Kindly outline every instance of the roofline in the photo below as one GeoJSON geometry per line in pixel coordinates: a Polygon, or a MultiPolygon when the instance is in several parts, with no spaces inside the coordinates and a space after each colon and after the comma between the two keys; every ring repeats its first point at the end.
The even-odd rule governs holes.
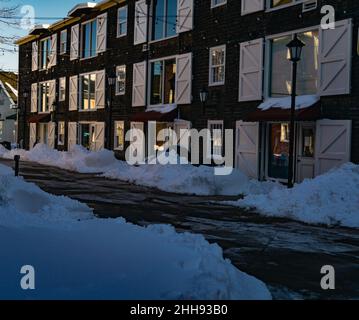
{"type": "MultiPolygon", "coordinates": [[[[49,31],[54,32],[62,28],[71,24],[75,23],[81,19],[81,17],[68,17],[66,18],[55,22],[48,27],[49,31]]],[[[126,0],[104,0],[100,2],[94,7],[94,8],[99,10],[100,12],[117,5],[126,2],[126,0]]],[[[39,35],[33,35],[29,34],[15,41],[15,44],[20,46],[29,42],[31,42],[39,38],[41,36],[39,35]]]]}

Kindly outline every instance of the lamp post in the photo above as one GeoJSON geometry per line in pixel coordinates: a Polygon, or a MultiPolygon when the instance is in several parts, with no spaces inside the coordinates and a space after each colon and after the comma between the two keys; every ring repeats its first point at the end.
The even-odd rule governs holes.
{"type": "Polygon", "coordinates": [[[287,44],[289,51],[289,59],[292,63],[292,80],[291,105],[290,124],[289,131],[290,129],[289,144],[289,154],[288,177],[288,188],[293,188],[294,182],[294,157],[295,135],[295,121],[296,99],[297,73],[297,63],[301,60],[301,56],[302,50],[305,45],[298,37],[295,33],[293,40],[287,44]]]}
{"type": "Polygon", "coordinates": [[[206,103],[208,100],[208,95],[209,95],[207,90],[205,89],[207,88],[202,88],[199,94],[200,100],[204,108],[205,107],[206,103]]]}
{"type": "Polygon", "coordinates": [[[113,90],[116,84],[117,76],[116,78],[116,73],[114,73],[113,71],[109,73],[107,81],[108,81],[109,91],[108,104],[109,112],[108,131],[107,138],[108,136],[107,143],[107,149],[110,150],[111,150],[112,142],[112,124],[113,106],[112,108],[113,100],[113,90]]]}
{"type": "Polygon", "coordinates": [[[23,145],[20,147],[25,148],[26,144],[26,113],[27,101],[29,94],[27,91],[24,91],[23,94],[24,101],[22,113],[23,113],[23,137],[22,135],[23,145]]]}

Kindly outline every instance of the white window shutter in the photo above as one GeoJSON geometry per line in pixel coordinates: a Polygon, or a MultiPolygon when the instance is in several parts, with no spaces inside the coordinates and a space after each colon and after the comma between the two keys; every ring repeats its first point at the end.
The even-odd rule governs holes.
{"type": "Polygon", "coordinates": [[[57,62],[57,34],[53,34],[51,37],[51,43],[50,54],[49,67],[51,67],[56,66],[57,62]]]}
{"type": "Polygon", "coordinates": [[[241,11],[242,15],[244,15],[260,11],[263,11],[265,7],[265,0],[242,0],[242,4],[241,11]]]}
{"type": "Polygon", "coordinates": [[[68,151],[72,151],[71,150],[77,143],[77,130],[78,132],[77,123],[75,122],[69,122],[68,125],[68,151]]]}
{"type": "Polygon", "coordinates": [[[69,93],[69,111],[76,111],[78,108],[78,95],[79,97],[78,90],[78,76],[72,76],[71,78],[70,76],[69,93]]]}
{"type": "Polygon", "coordinates": [[[55,122],[49,122],[48,125],[48,131],[47,144],[49,148],[54,149],[55,147],[55,129],[56,125],[55,122]]]}
{"type": "Polygon", "coordinates": [[[193,17],[194,9],[193,0],[177,0],[177,25],[176,27],[177,33],[180,33],[189,31],[193,29],[193,17]]]}
{"type": "Polygon", "coordinates": [[[49,109],[51,110],[53,109],[53,105],[56,100],[56,80],[53,80],[49,82],[49,109]]]}
{"type": "Polygon", "coordinates": [[[37,83],[33,83],[31,86],[31,113],[36,113],[38,110],[38,85],[37,83]]]}
{"type": "Polygon", "coordinates": [[[133,87],[132,106],[134,107],[145,106],[146,102],[146,96],[145,98],[146,90],[146,80],[147,64],[145,60],[144,62],[138,63],[133,65],[133,87]]]}
{"type": "Polygon", "coordinates": [[[320,46],[320,67],[319,76],[320,80],[319,89],[319,94],[322,96],[334,95],[349,94],[351,90],[351,65],[352,43],[352,19],[336,22],[335,29],[329,29],[325,30],[320,27],[320,36],[319,40],[320,46]]]}
{"type": "Polygon", "coordinates": [[[105,52],[107,47],[107,13],[106,13],[97,17],[97,53],[105,52]]]}
{"type": "Polygon", "coordinates": [[[239,87],[239,101],[253,101],[262,100],[263,82],[263,39],[259,39],[248,42],[241,43],[240,48],[240,64],[239,87]]]}
{"type": "Polygon", "coordinates": [[[147,13],[147,7],[146,0],[141,0],[136,2],[135,7],[135,22],[134,39],[134,43],[135,45],[140,44],[146,42],[147,38],[147,18],[148,20],[147,13]]]}
{"type": "Polygon", "coordinates": [[[102,70],[96,73],[95,96],[95,104],[97,109],[104,109],[106,101],[105,100],[105,70],[102,70]]]}
{"type": "Polygon", "coordinates": [[[29,144],[29,148],[30,150],[33,149],[35,143],[37,139],[37,124],[35,123],[30,123],[30,131],[29,144]]]}
{"type": "Polygon", "coordinates": [[[247,175],[252,178],[258,179],[259,175],[259,122],[249,122],[237,121],[236,124],[236,159],[235,157],[236,168],[240,170],[247,175]]]}
{"type": "Polygon", "coordinates": [[[95,136],[95,151],[99,151],[103,149],[104,149],[105,137],[105,123],[103,122],[98,122],[96,123],[95,136]]]}
{"type": "Polygon", "coordinates": [[[192,53],[188,53],[181,55],[177,56],[176,65],[177,69],[176,76],[176,104],[191,104],[192,100],[192,53]]]}
{"type": "Polygon", "coordinates": [[[79,44],[80,26],[78,25],[76,25],[71,28],[71,37],[70,56],[70,61],[75,60],[79,58],[79,44]]]}
{"type": "Polygon", "coordinates": [[[39,57],[38,46],[38,42],[36,41],[35,40],[32,44],[32,71],[34,71],[38,70],[38,63],[39,57]]]}
{"type": "Polygon", "coordinates": [[[352,120],[321,120],[317,121],[316,136],[315,169],[316,176],[322,174],[351,160],[351,136],[352,120]]]}

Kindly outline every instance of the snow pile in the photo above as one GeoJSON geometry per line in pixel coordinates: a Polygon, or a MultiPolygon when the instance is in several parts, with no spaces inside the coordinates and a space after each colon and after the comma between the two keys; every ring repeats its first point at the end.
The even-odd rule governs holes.
{"type": "Polygon", "coordinates": [[[55,197],[44,192],[34,185],[12,176],[12,171],[0,164],[0,243],[7,244],[0,246],[1,271],[0,276],[0,299],[183,299],[271,299],[270,294],[264,283],[238,270],[227,260],[223,259],[223,252],[218,245],[208,243],[203,236],[186,233],[178,234],[171,226],[152,226],[144,228],[127,223],[123,219],[105,220],[93,218],[89,207],[64,197],[55,197]],[[19,283],[21,277],[20,270],[23,265],[32,265],[35,269],[35,281],[36,290],[21,290],[19,283]]]}
{"type": "MultiPolygon", "coordinates": [[[[21,156],[22,160],[32,161],[44,164],[82,173],[100,173],[107,178],[123,180],[134,184],[157,188],[164,191],[183,194],[206,195],[222,195],[235,196],[245,194],[258,194],[268,192],[274,188],[281,188],[281,185],[271,182],[260,182],[250,179],[239,170],[234,170],[232,174],[227,176],[216,176],[213,167],[203,166],[196,167],[190,164],[183,165],[177,164],[162,165],[157,162],[157,164],[148,164],[137,166],[132,166],[123,161],[117,160],[112,151],[104,150],[96,152],[91,152],[80,146],[76,146],[69,152],[61,152],[50,148],[43,144],[37,144],[35,148],[29,151],[21,150],[13,150],[9,152],[5,149],[0,147],[0,157],[9,159],[13,159],[16,154],[21,156]]],[[[166,155],[171,163],[180,163],[180,159],[176,153],[174,154],[166,155]]],[[[163,159],[165,155],[160,156],[160,163],[163,163],[163,159]]]]}
{"type": "MultiPolygon", "coordinates": [[[[258,108],[264,111],[273,108],[290,109],[291,107],[291,98],[289,95],[288,97],[282,98],[270,98],[266,100],[261,104],[260,104],[258,108]]],[[[298,110],[307,108],[313,105],[319,101],[320,99],[321,98],[315,95],[305,95],[303,96],[297,96],[296,99],[296,109],[298,110]]]]}
{"type": "Polygon", "coordinates": [[[359,228],[359,166],[349,163],[342,166],[312,180],[306,180],[302,183],[295,186],[292,190],[284,189],[275,189],[267,194],[255,195],[250,195],[236,202],[226,202],[229,204],[237,206],[256,208],[261,213],[269,216],[284,217],[301,221],[308,223],[323,224],[330,226],[336,225],[359,228]]]}

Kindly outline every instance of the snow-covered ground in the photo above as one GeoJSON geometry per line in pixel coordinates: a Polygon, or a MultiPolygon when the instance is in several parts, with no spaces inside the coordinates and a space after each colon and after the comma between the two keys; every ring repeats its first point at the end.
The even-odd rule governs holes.
{"type": "Polygon", "coordinates": [[[126,223],[123,219],[103,220],[95,218],[87,206],[69,198],[50,195],[33,184],[25,182],[22,178],[15,178],[11,169],[0,164],[0,299],[270,299],[271,295],[264,283],[236,269],[229,261],[224,259],[222,249],[215,244],[210,245],[202,236],[187,233],[179,234],[170,226],[156,225],[145,228],[126,223]],[[20,268],[26,264],[35,267],[35,291],[25,291],[20,288],[20,268]]]}
{"type": "MultiPolygon", "coordinates": [[[[19,150],[13,150],[9,152],[0,146],[0,157],[13,159],[16,154],[20,155],[22,160],[34,161],[46,165],[56,166],[65,169],[82,173],[98,173],[108,178],[117,179],[144,186],[153,187],[167,192],[171,192],[183,194],[206,195],[225,195],[234,196],[246,194],[259,194],[268,192],[275,187],[281,189],[281,185],[270,182],[260,182],[248,178],[245,174],[235,169],[232,174],[228,176],[216,176],[212,167],[205,166],[179,165],[168,165],[152,164],[148,165],[132,166],[123,161],[117,160],[112,151],[104,150],[97,152],[91,152],[80,146],[76,146],[69,152],[62,152],[48,148],[46,145],[38,144],[31,151],[19,150]]],[[[171,157],[177,157],[177,155],[171,155],[171,157]]]]}
{"type": "Polygon", "coordinates": [[[227,204],[236,206],[254,208],[261,213],[268,216],[283,217],[301,221],[306,223],[321,224],[325,224],[329,226],[333,226],[337,225],[355,228],[359,228],[359,165],[348,163],[323,175],[317,177],[311,180],[306,180],[302,183],[297,185],[291,190],[285,189],[274,189],[270,192],[266,194],[250,195],[236,202],[227,202],[227,204]]]}

